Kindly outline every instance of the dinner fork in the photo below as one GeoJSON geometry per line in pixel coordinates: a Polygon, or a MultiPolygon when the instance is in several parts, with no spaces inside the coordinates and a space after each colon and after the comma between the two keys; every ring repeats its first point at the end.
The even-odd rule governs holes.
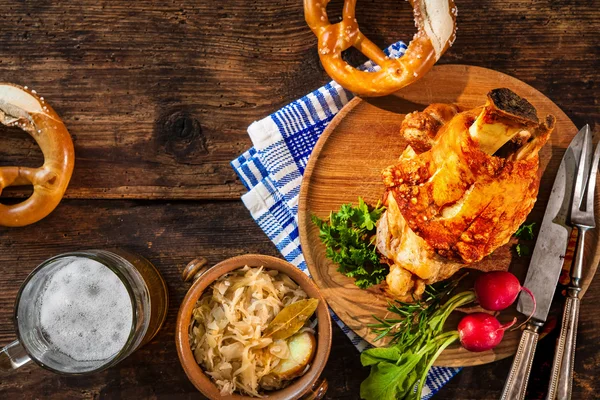
{"type": "Polygon", "coordinates": [[[554,357],[551,377],[547,400],[561,399],[571,399],[576,338],[580,304],[581,282],[583,271],[585,235],[588,230],[595,228],[594,205],[594,195],[600,155],[600,143],[596,146],[592,160],[592,140],[589,125],[586,125],[584,142],[577,173],[570,216],[570,224],[578,229],[578,237],[574,262],[570,270],[570,282],[567,292],[560,335],[554,357]]]}

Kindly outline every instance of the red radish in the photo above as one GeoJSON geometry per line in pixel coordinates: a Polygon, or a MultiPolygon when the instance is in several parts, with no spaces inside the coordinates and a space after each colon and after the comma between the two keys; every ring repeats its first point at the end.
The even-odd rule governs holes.
{"type": "Polygon", "coordinates": [[[512,273],[504,271],[493,271],[481,275],[476,281],[474,287],[479,303],[484,309],[492,311],[497,311],[505,309],[513,304],[522,289],[531,296],[533,303],[533,314],[535,311],[536,304],[534,295],[530,290],[520,285],[519,281],[512,273]]]}
{"type": "Polygon", "coordinates": [[[504,335],[504,331],[512,326],[516,322],[516,318],[510,323],[503,325],[493,316],[482,312],[467,314],[460,322],[458,326],[459,339],[463,347],[468,350],[474,352],[480,352],[492,349],[500,343],[504,335]]]}

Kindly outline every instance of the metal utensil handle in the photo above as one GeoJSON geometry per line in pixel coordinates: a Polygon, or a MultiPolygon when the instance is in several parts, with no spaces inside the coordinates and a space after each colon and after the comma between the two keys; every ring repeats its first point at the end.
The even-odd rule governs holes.
{"type": "Polygon", "coordinates": [[[548,391],[548,400],[561,399],[570,399],[572,392],[572,384],[574,361],[578,318],[579,314],[580,299],[577,297],[567,297],[565,305],[560,335],[557,346],[554,358],[550,383],[548,391]]]}
{"type": "Polygon", "coordinates": [[[501,400],[521,400],[525,398],[525,394],[536,347],[539,335],[538,336],[539,325],[532,323],[528,323],[522,334],[518,349],[501,396],[501,400]]]}
{"type": "Polygon", "coordinates": [[[551,400],[558,399],[562,400],[571,398],[576,340],[580,303],[579,294],[581,290],[581,279],[583,271],[584,251],[585,236],[588,229],[582,227],[578,227],[579,233],[575,255],[575,260],[571,267],[570,276],[571,280],[567,292],[567,296],[564,309],[561,330],[554,357],[551,378],[549,386],[547,399],[551,400]]]}

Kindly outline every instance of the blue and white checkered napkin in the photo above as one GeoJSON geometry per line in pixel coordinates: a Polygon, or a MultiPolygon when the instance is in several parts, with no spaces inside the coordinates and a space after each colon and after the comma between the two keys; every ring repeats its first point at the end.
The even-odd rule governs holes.
{"type": "MultiPolygon", "coordinates": [[[[250,125],[248,131],[254,146],[230,163],[249,191],[241,199],[258,224],[276,246],[286,260],[308,274],[307,266],[302,253],[297,222],[298,201],[302,177],[310,155],[319,137],[331,120],[353,96],[334,81],[291,103],[267,117],[250,125]]],[[[461,369],[433,367],[428,375],[422,399],[429,399],[461,369]]],[[[331,316],[360,352],[371,346],[346,326],[332,311],[331,316]]],[[[386,49],[386,54],[393,58],[402,56],[407,48],[403,42],[397,42],[386,49]]],[[[370,61],[361,67],[370,71],[376,68],[370,61]]]]}

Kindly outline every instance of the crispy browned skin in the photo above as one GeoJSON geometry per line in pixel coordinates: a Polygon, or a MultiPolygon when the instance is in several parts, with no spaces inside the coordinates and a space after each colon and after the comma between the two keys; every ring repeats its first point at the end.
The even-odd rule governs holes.
{"type": "Polygon", "coordinates": [[[433,145],[435,137],[440,127],[450,121],[460,110],[459,106],[452,104],[445,104],[435,103],[430,105],[423,111],[416,111],[407,115],[403,121],[401,127],[400,132],[404,139],[408,141],[410,145],[418,154],[429,150],[433,145]]]}
{"type": "MultiPolygon", "coordinates": [[[[379,231],[386,230],[378,239],[378,247],[390,260],[393,265],[387,280],[391,292],[399,298],[413,291],[418,295],[422,284],[414,283],[415,279],[430,283],[448,278],[461,267],[480,260],[505,243],[524,221],[534,205],[539,188],[538,167],[538,152],[547,140],[554,125],[554,118],[550,116],[542,123],[537,123],[537,117],[528,110],[526,117],[514,116],[514,111],[493,96],[494,92],[489,95],[487,105],[455,115],[448,123],[439,127],[433,138],[430,150],[418,154],[411,146],[415,143],[422,146],[424,142],[415,135],[397,163],[383,171],[388,210],[379,231]],[[497,152],[506,156],[499,157],[485,153],[468,131],[480,114],[497,122],[502,119],[501,127],[512,124],[512,139],[497,152]]],[[[429,113],[427,109],[422,113],[415,113],[407,117],[427,121],[429,113]]],[[[430,124],[417,121],[413,126],[423,126],[424,136],[430,136],[430,124]]],[[[412,122],[404,121],[403,134],[412,122]]]]}

